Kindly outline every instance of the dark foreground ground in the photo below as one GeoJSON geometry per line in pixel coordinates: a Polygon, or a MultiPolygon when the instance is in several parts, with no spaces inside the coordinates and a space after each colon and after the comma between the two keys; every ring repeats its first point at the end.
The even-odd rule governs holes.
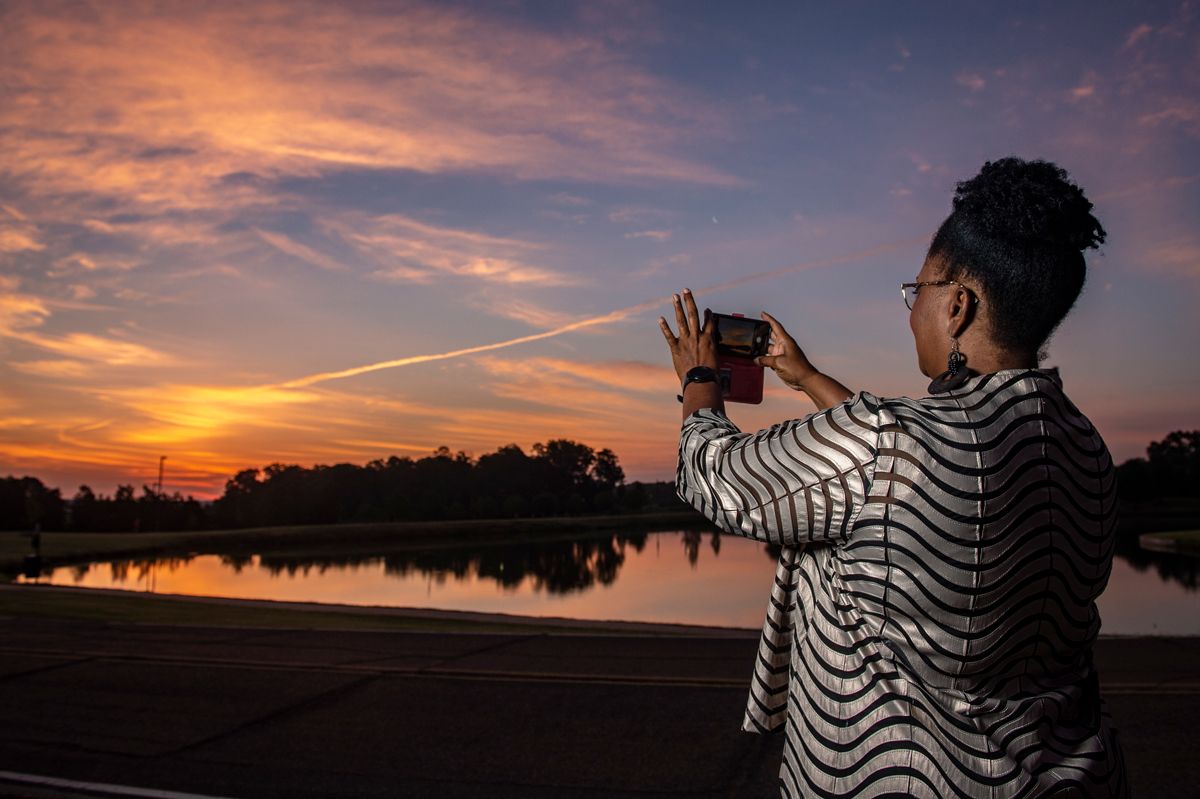
{"type": "MultiPolygon", "coordinates": [[[[254,799],[258,797],[623,797],[773,797],[782,739],[739,733],[755,638],[721,638],[273,629],[0,619],[0,795],[37,797],[136,796],[180,799],[183,794],[254,799]],[[61,782],[36,785],[28,775],[55,777],[61,782]]],[[[1122,734],[1136,797],[1195,797],[1200,783],[1200,639],[1107,639],[1097,649],[1103,689],[1122,734]]]]}

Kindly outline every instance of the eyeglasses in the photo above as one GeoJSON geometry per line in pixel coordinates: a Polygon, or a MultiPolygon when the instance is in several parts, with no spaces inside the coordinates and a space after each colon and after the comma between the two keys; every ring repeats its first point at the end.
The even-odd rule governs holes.
{"type": "Polygon", "coordinates": [[[970,288],[962,284],[955,281],[924,281],[926,282],[905,283],[901,286],[903,298],[907,307],[911,311],[921,288],[929,286],[957,285],[964,289],[975,299],[976,303],[980,302],[978,298],[970,288]]]}

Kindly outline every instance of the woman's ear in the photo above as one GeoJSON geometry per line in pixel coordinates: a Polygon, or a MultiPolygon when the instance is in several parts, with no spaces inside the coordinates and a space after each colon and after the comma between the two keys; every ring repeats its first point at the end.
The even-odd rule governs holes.
{"type": "Polygon", "coordinates": [[[947,321],[947,329],[949,338],[954,339],[960,338],[975,319],[977,303],[969,290],[962,286],[955,285],[951,293],[946,307],[947,321]]]}

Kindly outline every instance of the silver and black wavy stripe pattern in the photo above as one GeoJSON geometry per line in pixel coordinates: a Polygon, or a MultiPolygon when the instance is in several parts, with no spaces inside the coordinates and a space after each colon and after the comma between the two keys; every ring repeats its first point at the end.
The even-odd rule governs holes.
{"type": "Polygon", "coordinates": [[[1107,583],[1113,553],[1116,507],[1113,463],[1099,435],[1065,396],[1054,372],[1018,370],[974,378],[957,391],[921,400],[879,399],[866,393],[831,409],[747,436],[715,411],[701,411],[686,421],[681,434],[677,481],[680,496],[729,532],[783,546],[755,670],[744,730],[788,733],[781,782],[783,796],[1041,797],[1072,789],[1072,797],[1126,797],[1122,754],[1100,694],[1090,650],[1101,625],[1094,601],[1107,583]]]}

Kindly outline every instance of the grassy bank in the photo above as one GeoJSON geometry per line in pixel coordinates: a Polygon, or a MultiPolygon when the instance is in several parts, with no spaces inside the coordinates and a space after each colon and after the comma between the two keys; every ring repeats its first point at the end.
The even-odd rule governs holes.
{"type": "MultiPolygon", "coordinates": [[[[0,590],[0,617],[50,619],[76,621],[174,624],[216,626],[419,631],[438,632],[512,632],[528,634],[548,633],[579,633],[579,627],[483,622],[451,619],[315,610],[297,610],[254,606],[238,603],[223,604],[141,594],[121,596],[101,592],[63,591],[37,586],[15,586],[0,590]]],[[[597,628],[587,632],[605,634],[613,631],[597,628]]]]}
{"type": "Polygon", "coordinates": [[[1190,530],[1186,531],[1160,532],[1141,535],[1139,539],[1141,546],[1146,549],[1162,552],[1186,554],[1200,556],[1200,530],[1190,530]]]}
{"type": "Polygon", "coordinates": [[[1123,503],[1120,512],[1119,536],[1134,538],[1142,534],[1169,531],[1186,531],[1200,528],[1200,500],[1191,498],[1169,498],[1141,504],[1123,503]]]}
{"type": "MultiPolygon", "coordinates": [[[[657,530],[709,528],[708,521],[694,511],[611,516],[327,525],[168,533],[42,533],[41,550],[45,567],[69,566],[98,560],[178,557],[193,554],[246,555],[272,553],[307,554],[334,551],[341,553],[389,548],[422,548],[438,546],[455,546],[475,541],[498,542],[541,540],[607,532],[647,532],[657,530]]],[[[11,580],[21,571],[23,559],[31,550],[28,533],[0,532],[0,574],[11,580]]]]}

